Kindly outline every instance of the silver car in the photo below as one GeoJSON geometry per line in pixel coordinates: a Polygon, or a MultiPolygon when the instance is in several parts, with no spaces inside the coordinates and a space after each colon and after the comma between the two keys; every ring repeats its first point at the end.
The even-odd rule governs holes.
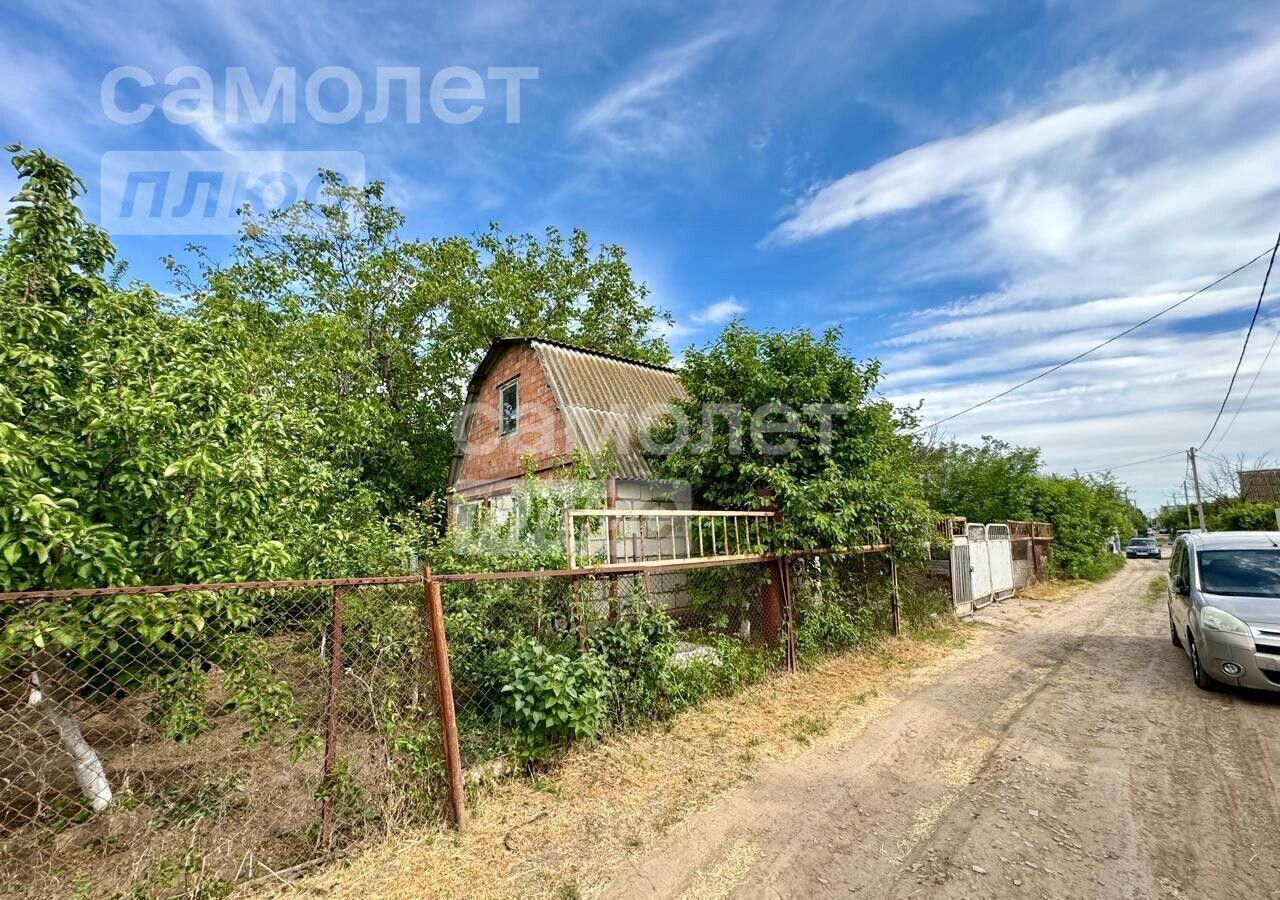
{"type": "Polygon", "coordinates": [[[1177,539],[1171,559],[1168,594],[1171,641],[1189,654],[1195,684],[1206,691],[1225,684],[1267,691],[1280,691],[1280,532],[1217,532],[1184,534],[1177,539]]]}

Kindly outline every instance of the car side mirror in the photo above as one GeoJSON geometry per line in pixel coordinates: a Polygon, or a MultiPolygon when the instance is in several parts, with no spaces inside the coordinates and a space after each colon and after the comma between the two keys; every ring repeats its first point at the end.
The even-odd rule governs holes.
{"type": "Polygon", "coordinates": [[[1176,574],[1173,579],[1173,587],[1176,594],[1185,595],[1189,593],[1189,587],[1186,583],[1181,574],[1176,574]]]}

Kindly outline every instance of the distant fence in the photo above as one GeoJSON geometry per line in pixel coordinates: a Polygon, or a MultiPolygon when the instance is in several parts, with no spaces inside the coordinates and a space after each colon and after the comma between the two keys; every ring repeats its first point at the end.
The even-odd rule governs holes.
{"type": "MultiPolygon", "coordinates": [[[[898,629],[902,611],[896,561],[887,545],[832,552],[724,555],[534,572],[456,572],[379,578],[109,588],[0,594],[0,896],[219,895],[237,882],[285,876],[411,822],[466,815],[461,797],[469,778],[510,769],[576,739],[656,720],[821,655],[859,646],[898,629]],[[537,694],[547,684],[586,693],[565,702],[537,694]],[[557,719],[548,725],[532,714],[550,711],[557,719]]],[[[921,593],[909,585],[908,614],[926,617],[948,605],[921,593]]]]}
{"type": "Polygon", "coordinates": [[[1044,580],[1047,576],[1047,567],[1049,550],[1054,538],[1052,525],[1046,522],[1010,520],[1006,523],[1009,529],[1014,587],[1019,589],[1044,580]]]}

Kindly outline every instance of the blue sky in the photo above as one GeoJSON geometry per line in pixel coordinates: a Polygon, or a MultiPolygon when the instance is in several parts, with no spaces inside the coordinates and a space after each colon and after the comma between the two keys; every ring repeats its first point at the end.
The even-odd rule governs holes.
{"type": "MultiPolygon", "coordinates": [[[[0,138],[46,149],[74,164],[96,189],[103,153],[126,150],[358,151],[421,236],[472,232],[497,219],[509,230],[585,227],[595,240],[621,243],[658,302],[676,314],[673,347],[709,340],[729,315],[769,327],[843,325],[850,350],[885,362],[887,396],[923,405],[924,420],[940,418],[1086,348],[1262,252],[1280,228],[1280,42],[1273,9],[1260,3],[878,2],[589,3],[337,4],[183,3],[78,4],[47,0],[11,9],[0,35],[0,138]],[[538,79],[523,83],[520,123],[508,124],[492,87],[483,115],[470,124],[408,123],[396,105],[385,122],[324,125],[300,113],[297,122],[229,123],[221,106],[226,67],[243,66],[261,91],[277,66],[296,66],[302,80],[322,65],[355,71],[372,106],[377,67],[414,66],[430,74],[454,66],[537,66],[538,79]],[[105,74],[125,65],[144,68],[159,80],[176,66],[202,66],[214,76],[216,108],[195,124],[176,124],[157,114],[134,126],[110,121],[98,95],[105,74]]],[[[1188,446],[1202,439],[1230,378],[1266,261],[1088,360],[946,426],[946,435],[972,441],[986,433],[1041,447],[1051,468],[1093,470],[1188,446]]],[[[1279,351],[1223,441],[1205,446],[1219,457],[1252,459],[1274,449],[1280,403],[1279,351]]],[[[135,276],[166,285],[158,257],[182,250],[183,236],[121,236],[117,241],[135,276]]],[[[1183,461],[1118,470],[1148,507],[1183,479],[1183,461]]],[[[1242,398],[1280,325],[1271,300],[1241,370],[1242,398]]],[[[198,239],[219,252],[226,240],[198,239]]]]}

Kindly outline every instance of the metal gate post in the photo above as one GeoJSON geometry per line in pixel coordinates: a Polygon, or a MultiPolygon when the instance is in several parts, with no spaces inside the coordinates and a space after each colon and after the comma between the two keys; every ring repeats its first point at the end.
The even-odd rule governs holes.
{"type": "Polygon", "coordinates": [[[322,798],[320,846],[326,851],[331,847],[334,820],[334,792],[333,777],[336,767],[338,743],[338,721],[341,681],[343,666],[343,647],[344,587],[336,584],[332,589],[330,636],[330,654],[325,711],[325,743],[322,770],[322,784],[324,792],[322,798]]]}
{"type": "Polygon", "coordinates": [[[431,627],[440,711],[442,740],[452,816],[455,826],[460,830],[466,826],[465,798],[452,685],[443,613],[440,582],[429,578],[425,582],[429,622],[431,627]]]}

